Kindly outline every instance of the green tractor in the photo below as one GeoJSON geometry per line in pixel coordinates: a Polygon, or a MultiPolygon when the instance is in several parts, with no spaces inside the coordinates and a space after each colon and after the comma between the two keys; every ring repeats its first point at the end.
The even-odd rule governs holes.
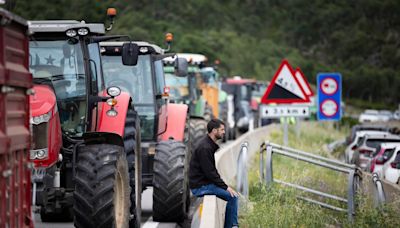
{"type": "Polygon", "coordinates": [[[205,84],[201,66],[207,58],[203,55],[197,54],[178,54],[173,59],[172,57],[164,59],[164,68],[166,84],[169,88],[170,94],[170,102],[183,104],[187,104],[189,107],[189,114],[190,118],[189,122],[190,136],[192,144],[191,147],[194,148],[194,144],[203,136],[206,134],[207,128],[207,122],[214,117],[212,108],[209,104],[204,95],[203,86],[205,84]],[[176,58],[184,58],[189,62],[188,73],[186,77],[180,77],[176,75],[176,72],[173,66],[176,58]]]}

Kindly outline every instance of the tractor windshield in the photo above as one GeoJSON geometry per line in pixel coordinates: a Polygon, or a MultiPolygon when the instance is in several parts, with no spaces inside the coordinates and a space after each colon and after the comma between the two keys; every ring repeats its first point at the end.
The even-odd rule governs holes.
{"type": "Polygon", "coordinates": [[[141,123],[141,136],[144,140],[153,138],[154,133],[156,112],[154,107],[155,101],[155,97],[153,87],[153,81],[151,64],[152,62],[150,55],[140,55],[136,66],[129,66],[123,65],[120,55],[110,55],[102,54],[102,62],[106,87],[113,86],[118,86],[121,90],[129,93],[133,100],[135,107],[139,114],[141,123]]]}
{"type": "Polygon", "coordinates": [[[190,96],[189,90],[189,86],[188,77],[178,77],[171,73],[165,73],[165,80],[166,84],[170,89],[170,99],[177,102],[180,101],[188,100],[190,96]]]}
{"type": "Polygon", "coordinates": [[[43,40],[37,39],[30,41],[29,46],[30,58],[29,67],[35,83],[49,85],[55,92],[57,99],[57,105],[60,115],[60,119],[63,132],[70,136],[81,136],[85,130],[86,106],[86,86],[84,66],[83,56],[80,41],[75,39],[65,40],[43,40]]]}

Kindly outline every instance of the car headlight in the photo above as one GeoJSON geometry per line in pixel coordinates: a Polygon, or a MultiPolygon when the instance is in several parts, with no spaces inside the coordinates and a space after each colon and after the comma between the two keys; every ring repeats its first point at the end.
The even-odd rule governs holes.
{"type": "Polygon", "coordinates": [[[31,117],[30,122],[32,124],[33,124],[37,125],[42,123],[47,122],[49,121],[52,115],[52,111],[49,111],[49,112],[39,116],[31,117]]]}
{"type": "Polygon", "coordinates": [[[48,149],[46,148],[42,148],[44,149],[40,149],[30,150],[30,158],[31,160],[40,159],[40,160],[48,158],[48,149]]]}

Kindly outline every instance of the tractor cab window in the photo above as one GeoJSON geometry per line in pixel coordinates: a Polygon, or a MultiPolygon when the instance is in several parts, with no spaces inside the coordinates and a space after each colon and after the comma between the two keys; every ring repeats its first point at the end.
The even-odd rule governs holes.
{"type": "Polygon", "coordinates": [[[129,93],[133,101],[135,108],[139,114],[141,122],[141,137],[145,140],[153,137],[154,133],[155,125],[154,125],[156,113],[154,106],[155,98],[153,90],[153,82],[151,64],[151,60],[149,55],[140,55],[136,66],[131,66],[123,65],[120,55],[107,55],[103,54],[102,59],[104,78],[106,87],[114,86],[118,86],[121,90],[129,93]]]}
{"type": "Polygon", "coordinates": [[[29,42],[29,48],[30,56],[29,65],[30,71],[36,84],[43,84],[47,85],[54,90],[57,100],[57,105],[59,112],[62,129],[65,134],[72,136],[81,136],[85,130],[86,106],[86,85],[83,56],[80,41],[75,39],[63,40],[42,40],[37,38],[29,42]]]}

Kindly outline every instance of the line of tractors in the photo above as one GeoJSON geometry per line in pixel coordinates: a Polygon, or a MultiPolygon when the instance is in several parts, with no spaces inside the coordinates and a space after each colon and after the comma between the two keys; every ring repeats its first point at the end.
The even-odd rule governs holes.
{"type": "Polygon", "coordinates": [[[113,26],[116,9],[108,9],[108,27],[101,23],[87,23],[83,21],[65,20],[27,21],[5,10],[0,8],[1,21],[0,28],[0,83],[1,87],[0,142],[0,227],[33,227],[30,204],[35,212],[39,213],[42,221],[74,221],[75,227],[140,227],[141,217],[141,192],[149,187],[153,187],[153,220],[164,222],[181,222],[186,218],[190,203],[190,193],[188,183],[188,167],[191,151],[200,137],[205,135],[207,121],[214,117],[219,117],[227,123],[226,141],[258,125],[252,113],[257,110],[257,104],[251,101],[255,80],[237,78],[221,80],[216,66],[207,65],[207,59],[204,55],[184,53],[169,53],[173,35],[168,33],[165,38],[167,49],[142,41],[132,41],[130,37],[122,35],[105,35],[113,26]],[[34,166],[30,167],[21,164],[28,164],[28,157],[34,166]]]}

